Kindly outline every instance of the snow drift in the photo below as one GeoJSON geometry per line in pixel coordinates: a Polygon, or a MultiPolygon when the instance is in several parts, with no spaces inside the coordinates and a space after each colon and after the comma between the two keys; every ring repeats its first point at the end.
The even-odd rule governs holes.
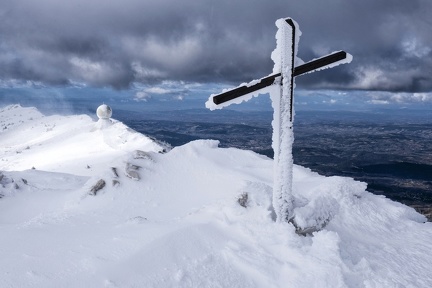
{"type": "Polygon", "coordinates": [[[35,109],[12,105],[0,110],[0,254],[0,287],[431,287],[430,267],[432,224],[411,208],[366,191],[366,184],[342,177],[323,177],[303,167],[294,166],[293,187],[296,220],[307,236],[300,236],[290,223],[275,223],[271,200],[273,160],[255,153],[232,148],[219,148],[216,140],[199,140],[172,149],[130,129],[120,122],[110,119],[110,125],[100,125],[87,116],[44,116],[35,109]],[[100,179],[106,183],[95,193],[90,193],[100,179]]]}

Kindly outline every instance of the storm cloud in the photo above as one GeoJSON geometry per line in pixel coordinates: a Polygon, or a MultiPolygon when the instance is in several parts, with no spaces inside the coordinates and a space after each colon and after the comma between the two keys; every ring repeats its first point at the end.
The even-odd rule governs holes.
{"type": "Polygon", "coordinates": [[[119,1],[95,0],[58,1],[54,0],[0,0],[0,78],[3,83],[13,83],[30,81],[44,85],[68,85],[81,84],[98,87],[128,88],[135,83],[151,84],[166,81],[182,81],[194,83],[224,83],[237,84],[268,75],[272,71],[273,63],[269,56],[275,47],[276,19],[290,16],[298,22],[302,33],[300,40],[298,56],[305,61],[339,50],[346,50],[355,57],[351,64],[297,78],[297,87],[312,89],[344,89],[404,92],[432,92],[432,2],[428,0],[331,0],[327,1],[263,0],[123,0],[119,1]]]}

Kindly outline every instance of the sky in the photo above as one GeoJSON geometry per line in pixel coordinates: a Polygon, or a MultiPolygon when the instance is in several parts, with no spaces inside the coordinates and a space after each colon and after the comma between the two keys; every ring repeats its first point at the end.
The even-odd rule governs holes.
{"type": "Polygon", "coordinates": [[[297,56],[306,62],[338,50],[345,50],[355,57],[350,64],[298,77],[296,81],[297,104],[306,106],[315,102],[324,105],[342,104],[346,106],[363,104],[378,105],[432,105],[432,12],[432,2],[428,0],[330,0],[326,1],[264,0],[121,0],[74,0],[69,1],[47,0],[0,0],[0,93],[1,100],[45,98],[53,102],[80,98],[104,100],[114,98],[119,102],[148,104],[156,101],[178,106],[190,99],[205,99],[212,93],[266,76],[272,72],[273,63],[270,56],[275,47],[276,19],[290,17],[296,20],[302,32],[297,56]]]}

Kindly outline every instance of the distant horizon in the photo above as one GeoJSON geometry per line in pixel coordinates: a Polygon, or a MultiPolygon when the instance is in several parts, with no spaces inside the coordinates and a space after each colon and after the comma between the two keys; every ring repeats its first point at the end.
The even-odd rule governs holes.
{"type": "MultiPolygon", "coordinates": [[[[220,87],[216,85],[207,89],[202,88],[191,92],[189,96],[177,97],[172,94],[160,95],[156,97],[149,97],[144,101],[137,101],[129,90],[115,90],[108,88],[84,88],[42,87],[37,89],[33,88],[0,88],[0,106],[12,104],[20,104],[24,106],[34,106],[48,113],[59,111],[80,112],[97,108],[100,104],[104,103],[118,109],[134,111],[162,111],[197,109],[205,109],[205,103],[210,95],[215,91],[222,91],[226,86],[220,87]]],[[[422,102],[421,95],[414,98],[406,94],[363,91],[299,90],[295,91],[295,111],[353,111],[404,110],[432,111],[432,102],[422,102]]],[[[240,105],[232,105],[224,109],[239,111],[272,111],[269,95],[262,95],[240,105]]]]}

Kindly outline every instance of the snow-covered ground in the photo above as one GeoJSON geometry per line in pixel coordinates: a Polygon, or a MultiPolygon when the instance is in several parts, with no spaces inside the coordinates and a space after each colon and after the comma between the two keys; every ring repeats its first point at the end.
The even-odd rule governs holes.
{"type": "Polygon", "coordinates": [[[218,148],[218,142],[211,140],[195,141],[171,150],[113,120],[95,122],[88,116],[44,116],[35,109],[14,105],[0,109],[0,280],[0,287],[432,287],[431,261],[432,247],[432,224],[411,208],[365,191],[366,184],[342,177],[323,177],[303,167],[294,166],[293,192],[296,206],[294,212],[297,225],[305,230],[311,227],[324,227],[305,236],[299,235],[292,224],[275,222],[271,206],[273,160],[255,153],[232,148],[218,148]],[[104,187],[95,192],[96,182],[104,187]]]}

